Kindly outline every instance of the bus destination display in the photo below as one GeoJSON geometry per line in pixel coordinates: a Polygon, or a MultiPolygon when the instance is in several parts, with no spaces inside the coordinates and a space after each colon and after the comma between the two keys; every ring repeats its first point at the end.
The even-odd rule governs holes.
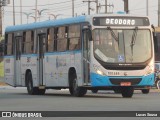
{"type": "Polygon", "coordinates": [[[150,24],[148,18],[144,17],[138,18],[133,17],[135,18],[131,17],[94,17],[93,20],[93,25],[96,26],[149,26],[150,24]]]}

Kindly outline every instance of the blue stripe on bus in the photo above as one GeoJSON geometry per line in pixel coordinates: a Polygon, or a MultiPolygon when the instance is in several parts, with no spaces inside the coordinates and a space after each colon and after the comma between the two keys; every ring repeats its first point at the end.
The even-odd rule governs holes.
{"type": "Polygon", "coordinates": [[[127,78],[131,79],[136,78],[140,78],[142,79],[140,83],[137,85],[135,86],[152,86],[154,83],[154,74],[152,74],[145,76],[123,76],[125,77],[121,76],[117,77],[117,76],[114,77],[104,76],[94,73],[89,74],[91,75],[91,84],[93,87],[104,86],[115,86],[117,85],[113,85],[110,81],[110,80],[108,79],[113,78],[119,79],[117,78],[122,79],[126,79],[124,78],[129,79],[127,78]]]}
{"type": "MultiPolygon", "coordinates": [[[[75,53],[73,54],[80,53],[83,51],[81,50],[73,50],[75,51],[71,51],[57,52],[50,52],[43,54],[46,55],[59,55],[70,54],[75,53]]],[[[22,54],[21,57],[36,57],[39,55],[37,54],[22,54]]],[[[4,58],[13,58],[16,56],[11,55],[13,56],[4,56],[4,58]]]]}
{"type": "Polygon", "coordinates": [[[5,56],[2,58],[14,58],[14,56],[5,56]]]}
{"type": "Polygon", "coordinates": [[[73,54],[80,53],[83,51],[81,50],[73,50],[75,51],[70,51],[58,52],[49,52],[44,54],[47,55],[61,55],[75,53],[73,54]]]}
{"type": "Polygon", "coordinates": [[[37,57],[39,55],[35,54],[22,54],[21,57],[37,57]]]}
{"type": "Polygon", "coordinates": [[[80,16],[76,17],[63,19],[53,20],[49,20],[41,22],[34,23],[28,24],[18,25],[14,26],[10,26],[6,28],[5,32],[21,31],[25,30],[36,29],[48,27],[50,27],[62,25],[72,24],[77,23],[86,22],[86,16],[80,16]]]}

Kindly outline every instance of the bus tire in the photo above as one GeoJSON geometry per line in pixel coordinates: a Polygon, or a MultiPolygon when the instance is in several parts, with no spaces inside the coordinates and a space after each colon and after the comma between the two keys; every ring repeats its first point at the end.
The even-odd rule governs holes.
{"type": "Polygon", "coordinates": [[[92,93],[97,93],[99,91],[97,89],[93,89],[92,91],[91,89],[92,93]]]}
{"type": "Polygon", "coordinates": [[[75,70],[71,69],[73,70],[70,69],[68,77],[69,83],[69,91],[72,96],[73,94],[73,86],[72,83],[73,85],[72,81],[73,77],[71,76],[75,73],[73,71],[75,70]]]}
{"type": "Polygon", "coordinates": [[[33,87],[33,81],[31,72],[29,72],[27,73],[26,82],[27,90],[28,94],[33,95],[41,95],[45,94],[45,89],[40,89],[37,87],[33,87]]]}
{"type": "Polygon", "coordinates": [[[148,94],[150,90],[151,89],[142,89],[142,93],[144,94],[148,94]]]}
{"type": "Polygon", "coordinates": [[[26,82],[27,90],[28,94],[33,95],[37,93],[37,89],[33,87],[33,83],[32,76],[31,72],[29,72],[27,73],[26,82]]]}
{"type": "Polygon", "coordinates": [[[87,89],[83,87],[78,87],[77,78],[77,76],[75,72],[72,76],[71,80],[72,82],[72,90],[73,88],[72,92],[73,90],[73,95],[77,97],[82,97],[83,96],[87,93],[87,89]]]}
{"type": "Polygon", "coordinates": [[[131,98],[132,97],[134,92],[134,88],[132,87],[122,87],[121,92],[123,97],[126,98],[131,98]]]}

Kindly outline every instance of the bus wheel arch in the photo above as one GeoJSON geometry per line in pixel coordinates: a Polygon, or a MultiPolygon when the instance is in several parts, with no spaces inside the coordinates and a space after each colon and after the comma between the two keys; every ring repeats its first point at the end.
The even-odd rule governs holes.
{"type": "Polygon", "coordinates": [[[72,67],[69,69],[68,76],[69,84],[69,88],[70,94],[76,96],[77,97],[81,97],[85,95],[87,91],[88,90],[82,87],[79,87],[77,81],[77,75],[76,71],[74,67],[72,67]]]}

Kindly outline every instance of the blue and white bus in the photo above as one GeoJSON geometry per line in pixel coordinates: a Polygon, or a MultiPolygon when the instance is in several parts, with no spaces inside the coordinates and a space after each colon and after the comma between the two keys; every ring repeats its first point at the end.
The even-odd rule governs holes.
{"type": "Polygon", "coordinates": [[[120,89],[123,97],[132,97],[135,88],[147,88],[153,85],[154,81],[154,52],[152,32],[151,26],[148,17],[143,17],[124,15],[109,15],[103,14],[105,15],[78,16],[78,17],[47,21],[7,27],[5,31],[5,47],[4,64],[5,80],[7,84],[16,87],[22,87],[26,86],[29,94],[44,94],[46,89],[62,89],[69,88],[70,94],[76,96],[84,96],[88,90],[111,90],[120,89]]]}

